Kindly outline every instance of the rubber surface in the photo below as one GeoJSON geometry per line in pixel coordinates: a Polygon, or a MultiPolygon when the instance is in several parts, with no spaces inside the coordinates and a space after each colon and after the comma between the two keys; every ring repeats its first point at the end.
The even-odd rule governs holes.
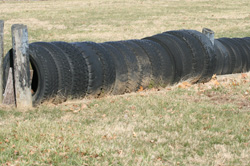
{"type": "Polygon", "coordinates": [[[149,58],[152,68],[152,81],[151,86],[153,87],[157,87],[159,86],[164,87],[168,85],[173,83],[174,75],[174,69],[175,67],[173,62],[168,54],[162,46],[155,42],[151,40],[136,40],[132,41],[134,42],[140,46],[146,53],[149,58]]]}
{"type": "Polygon", "coordinates": [[[125,93],[128,80],[128,70],[127,66],[125,62],[125,59],[123,55],[120,51],[111,45],[106,43],[101,43],[101,45],[105,48],[109,55],[113,57],[114,62],[115,66],[116,79],[115,80],[114,86],[111,92],[111,94],[117,95],[125,93]]]}
{"type": "Polygon", "coordinates": [[[217,40],[214,40],[214,44],[216,57],[216,63],[215,74],[220,75],[223,73],[223,69],[226,70],[223,68],[227,68],[228,71],[229,62],[225,60],[227,59],[225,58],[226,56],[225,51],[226,49],[222,43],[217,40]]]}
{"type": "Polygon", "coordinates": [[[240,48],[242,53],[243,59],[242,57],[243,63],[242,61],[243,65],[242,72],[246,72],[249,71],[250,62],[250,58],[249,53],[250,55],[250,50],[247,44],[247,42],[242,39],[238,38],[235,38],[231,39],[238,43],[239,47],[239,50],[240,48]]]}
{"type": "Polygon", "coordinates": [[[236,58],[236,62],[234,70],[234,73],[238,73],[242,72],[242,70],[244,67],[245,60],[243,63],[244,58],[242,54],[242,53],[241,49],[243,48],[240,48],[239,44],[236,44],[238,43],[230,38],[220,38],[224,40],[225,40],[229,43],[232,50],[236,58]]]}
{"type": "Polygon", "coordinates": [[[133,92],[137,91],[140,88],[141,84],[140,86],[141,81],[139,67],[136,57],[133,52],[128,49],[125,45],[120,42],[122,41],[117,41],[119,42],[106,42],[106,43],[111,45],[120,51],[123,56],[124,56],[126,65],[127,65],[128,71],[128,82],[126,88],[126,92],[133,92]]]}
{"type": "Polygon", "coordinates": [[[115,73],[115,66],[113,58],[107,52],[105,48],[98,44],[93,42],[85,42],[86,45],[93,51],[95,55],[97,55],[101,63],[102,70],[103,76],[102,84],[101,89],[101,94],[99,94],[100,97],[105,95],[111,93],[112,90],[114,86],[116,74],[115,73]]]}
{"type": "MultiPolygon", "coordinates": [[[[35,105],[39,104],[45,100],[55,96],[57,94],[58,88],[58,84],[59,80],[58,75],[58,71],[55,63],[49,52],[45,49],[37,45],[31,44],[29,44],[29,52],[30,62],[34,72],[33,74],[33,78],[31,83],[31,87],[33,91],[32,99],[33,103],[33,105],[35,105]]],[[[10,50],[6,55],[4,58],[3,68],[4,66],[3,81],[4,87],[5,87],[7,80],[9,72],[9,68],[14,66],[13,65],[12,50],[10,50]]]]}
{"type": "MultiPolygon", "coordinates": [[[[97,55],[87,46],[85,42],[77,42],[75,43],[71,43],[73,47],[77,50],[78,50],[79,54],[78,56],[81,57],[86,64],[86,68],[87,72],[86,75],[88,76],[88,80],[86,82],[87,86],[86,95],[89,97],[97,97],[100,95],[101,91],[102,84],[103,80],[103,72],[101,67],[101,63],[97,55]]],[[[80,64],[77,64],[81,66],[82,65],[78,62],[76,62],[80,64]]]]}
{"type": "Polygon", "coordinates": [[[232,47],[232,43],[230,43],[227,39],[223,38],[221,38],[217,40],[220,41],[227,49],[229,53],[231,62],[230,70],[229,74],[236,73],[238,72],[236,71],[240,71],[239,64],[239,60],[238,62],[236,54],[232,47]]]}
{"type": "Polygon", "coordinates": [[[184,31],[180,30],[178,31],[167,31],[166,33],[172,34],[173,35],[179,38],[184,41],[187,45],[190,51],[191,51],[192,59],[193,74],[192,77],[193,77],[191,80],[192,83],[196,83],[202,76],[202,72],[204,64],[204,57],[201,46],[200,48],[199,46],[199,42],[191,35],[184,31]]]}
{"type": "Polygon", "coordinates": [[[125,45],[129,50],[133,52],[133,53],[136,57],[138,64],[140,74],[139,78],[140,76],[141,81],[140,85],[145,89],[151,84],[152,76],[152,67],[148,56],[144,50],[139,46],[137,44],[130,40],[126,40],[128,41],[121,41],[121,43],[125,45]]]}
{"type": "Polygon", "coordinates": [[[72,44],[64,42],[52,42],[52,44],[53,44],[60,48],[65,54],[67,58],[70,65],[72,76],[72,85],[71,94],[73,98],[83,97],[86,95],[86,91],[87,91],[89,77],[88,72],[89,72],[87,67],[85,59],[82,56],[81,52],[72,45],[72,44]]]}
{"type": "Polygon", "coordinates": [[[41,47],[42,47],[48,51],[54,60],[54,61],[56,64],[58,71],[59,82],[58,83],[58,90],[57,94],[59,95],[59,94],[64,96],[71,95],[72,85],[72,74],[71,70],[70,65],[65,54],[61,49],[54,45],[50,43],[42,42],[36,42],[32,44],[38,45],[41,47]]]}
{"type": "Polygon", "coordinates": [[[163,35],[156,35],[142,39],[145,40],[149,40],[153,41],[157,43],[166,50],[167,54],[170,55],[171,59],[174,64],[175,67],[174,72],[175,70],[174,78],[172,83],[177,83],[182,79],[183,73],[183,64],[181,56],[182,55],[175,42],[171,42],[173,41],[166,39],[168,38],[161,36],[163,35]]]}
{"type": "Polygon", "coordinates": [[[203,83],[208,82],[212,77],[215,72],[216,62],[216,55],[214,49],[214,47],[209,39],[203,34],[195,30],[183,30],[186,32],[191,35],[195,38],[200,42],[200,45],[203,50],[204,60],[204,65],[202,77],[200,78],[198,82],[203,83]]]}
{"type": "Polygon", "coordinates": [[[187,80],[193,77],[194,75],[194,64],[192,60],[193,60],[192,52],[191,51],[188,47],[188,46],[184,41],[173,35],[168,33],[163,33],[159,35],[161,35],[167,38],[173,42],[175,42],[178,50],[180,51],[183,65],[183,71],[182,80],[187,80]]]}
{"type": "Polygon", "coordinates": [[[246,38],[241,38],[244,40],[248,42],[248,46],[250,46],[250,37],[244,37],[246,38]]]}

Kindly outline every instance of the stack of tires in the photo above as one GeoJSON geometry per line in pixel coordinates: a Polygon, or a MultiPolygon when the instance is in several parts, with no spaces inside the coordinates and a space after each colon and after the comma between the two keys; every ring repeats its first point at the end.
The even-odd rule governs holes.
{"type": "MultiPolygon", "coordinates": [[[[194,30],[181,30],[177,31],[169,31],[139,40],[129,40],[99,43],[89,42],[77,42],[73,43],[59,42],[37,42],[29,44],[30,65],[33,71],[31,87],[33,92],[33,103],[37,104],[56,95],[67,97],[79,98],[86,97],[100,97],[106,95],[117,95],[136,91],[141,88],[145,89],[153,87],[163,87],[177,83],[186,80],[192,83],[203,83],[209,81],[214,73],[223,74],[245,71],[249,69],[246,61],[248,60],[245,55],[249,49],[249,39],[244,39],[244,45],[240,44],[234,45],[243,39],[229,39],[234,42],[230,42],[226,39],[219,39],[215,41],[215,47],[209,39],[203,34],[194,30]],[[240,60],[236,59],[236,53],[241,52],[240,60]],[[241,46],[243,49],[237,49],[241,46]],[[231,50],[228,48],[235,48],[231,50]]],[[[10,50],[5,57],[4,62],[4,83],[5,85],[8,77],[9,67],[12,67],[12,50],[10,50]]]]}
{"type": "Polygon", "coordinates": [[[250,37],[245,37],[247,38],[220,38],[215,40],[215,52],[217,56],[215,73],[219,75],[237,73],[246,72],[250,70],[250,37]]]}

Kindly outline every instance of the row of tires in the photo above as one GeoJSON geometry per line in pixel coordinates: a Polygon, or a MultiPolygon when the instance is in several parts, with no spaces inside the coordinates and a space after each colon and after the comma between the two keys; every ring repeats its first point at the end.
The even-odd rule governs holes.
{"type": "Polygon", "coordinates": [[[221,38],[217,39],[214,41],[216,57],[216,63],[217,61],[215,72],[218,75],[228,74],[246,72],[250,71],[250,37],[245,37],[247,38],[221,38]]]}
{"type": "MultiPolygon", "coordinates": [[[[163,87],[177,83],[184,80],[188,80],[192,83],[203,83],[209,81],[213,74],[227,74],[237,72],[248,71],[248,66],[243,57],[237,58],[240,51],[236,44],[232,44],[236,39],[219,39],[215,41],[215,47],[212,43],[204,34],[194,30],[181,30],[177,31],[169,31],[139,40],[130,40],[100,43],[88,42],[76,42],[72,43],[60,42],[37,42],[29,44],[30,65],[33,71],[31,86],[33,93],[33,103],[37,104],[56,95],[67,97],[98,97],[110,94],[117,95],[136,91],[141,88],[145,89],[152,87],[163,87]]],[[[6,55],[4,59],[4,86],[8,77],[9,68],[13,67],[12,49],[6,55]]],[[[243,48],[246,49],[247,58],[249,56],[249,46],[248,39],[244,40],[245,44],[243,48]]],[[[239,42],[244,39],[237,39],[239,42]]]]}

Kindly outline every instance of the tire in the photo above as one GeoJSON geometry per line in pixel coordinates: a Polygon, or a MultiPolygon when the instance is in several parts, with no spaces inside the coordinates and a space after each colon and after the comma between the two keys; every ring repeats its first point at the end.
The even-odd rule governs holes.
{"type": "Polygon", "coordinates": [[[159,86],[164,87],[168,85],[173,83],[175,71],[174,70],[175,67],[173,61],[170,56],[162,46],[155,42],[150,40],[133,40],[133,42],[134,42],[140,46],[146,53],[149,58],[152,68],[152,81],[151,86],[153,87],[157,87],[159,86]]]}
{"type": "MultiPolygon", "coordinates": [[[[250,50],[250,37],[244,37],[246,38],[241,38],[242,42],[243,40],[244,42],[249,50],[250,50]]],[[[249,60],[250,58],[250,51],[248,51],[247,56],[249,60]]],[[[249,66],[248,71],[250,71],[250,63],[249,61],[248,66],[249,66]]]]}
{"type": "Polygon", "coordinates": [[[236,73],[238,73],[241,69],[241,64],[239,60],[239,58],[237,58],[237,56],[236,51],[232,48],[235,47],[227,38],[221,38],[219,39],[218,39],[227,49],[231,58],[231,70],[229,74],[236,73]]]}
{"type": "Polygon", "coordinates": [[[125,62],[125,58],[116,48],[109,44],[105,43],[101,43],[101,47],[102,45],[106,50],[111,57],[112,55],[112,57],[114,61],[116,74],[114,86],[111,92],[111,94],[116,95],[124,94],[125,93],[128,80],[128,70],[127,66],[125,62]]]}
{"type": "Polygon", "coordinates": [[[199,48],[199,41],[196,40],[193,36],[189,34],[184,31],[178,30],[180,31],[171,31],[165,32],[171,34],[177,37],[185,42],[188,47],[188,48],[191,52],[192,58],[193,74],[192,78],[191,83],[195,83],[202,77],[202,73],[204,64],[204,55],[200,46],[199,48]]]}
{"type": "Polygon", "coordinates": [[[115,72],[116,72],[114,61],[111,55],[109,55],[105,48],[98,44],[93,42],[85,42],[86,45],[97,55],[99,60],[101,63],[101,65],[103,76],[102,84],[101,89],[101,94],[99,94],[100,97],[105,95],[110,94],[114,86],[116,76],[115,72]]]}
{"type": "Polygon", "coordinates": [[[87,83],[87,96],[90,97],[99,97],[101,93],[101,89],[103,84],[103,72],[101,63],[99,58],[93,50],[84,42],[74,42],[76,43],[71,43],[80,53],[81,54],[80,56],[86,61],[87,69],[88,80],[87,83]]]}
{"type": "Polygon", "coordinates": [[[192,53],[190,49],[189,49],[187,44],[182,40],[181,40],[177,37],[171,34],[167,33],[162,33],[161,35],[165,36],[163,37],[168,37],[172,39],[172,42],[175,42],[177,46],[178,50],[179,49],[181,53],[181,55],[183,66],[183,79],[181,80],[190,80],[194,75],[194,66],[193,62],[192,53]]]}
{"type": "Polygon", "coordinates": [[[227,40],[228,43],[230,43],[231,48],[234,54],[235,54],[236,60],[236,64],[235,68],[234,73],[241,73],[243,70],[245,63],[244,58],[242,54],[241,49],[242,49],[239,44],[230,38],[221,38],[227,40]]]}
{"type": "Polygon", "coordinates": [[[165,36],[161,35],[156,35],[142,39],[145,40],[150,40],[155,42],[161,45],[167,52],[171,57],[172,61],[174,62],[175,70],[174,79],[173,83],[178,83],[182,78],[184,74],[183,71],[184,67],[182,58],[181,56],[182,54],[178,48],[177,44],[172,40],[165,36]]]}
{"type": "Polygon", "coordinates": [[[36,42],[32,44],[34,44],[44,48],[45,49],[49,52],[53,59],[56,64],[58,71],[59,80],[58,85],[58,90],[57,94],[63,95],[65,97],[69,95],[71,95],[73,79],[72,81],[72,73],[69,62],[68,61],[66,56],[62,50],[56,46],[50,43],[42,42],[36,42]]]}
{"type": "Polygon", "coordinates": [[[126,92],[133,92],[137,91],[140,88],[141,84],[140,86],[141,81],[139,67],[136,57],[127,47],[123,45],[121,41],[117,41],[119,42],[106,42],[106,43],[111,45],[120,51],[120,53],[124,56],[126,65],[127,65],[128,73],[128,82],[126,88],[126,92]]]}
{"type": "Polygon", "coordinates": [[[246,38],[241,38],[244,40],[248,43],[248,46],[250,46],[250,37],[244,37],[246,38]]]}
{"type": "Polygon", "coordinates": [[[243,72],[248,72],[250,68],[250,47],[249,47],[247,42],[245,40],[238,38],[233,38],[233,40],[237,41],[241,48],[242,49],[245,63],[245,68],[243,68],[243,72]]]}
{"type": "Polygon", "coordinates": [[[136,57],[138,64],[140,76],[139,76],[141,81],[140,85],[145,89],[148,88],[151,83],[152,79],[152,67],[148,56],[144,50],[139,46],[131,40],[127,40],[125,41],[121,41],[121,43],[125,45],[129,50],[133,52],[133,53],[136,57]]]}
{"type": "Polygon", "coordinates": [[[68,61],[70,65],[72,76],[73,84],[72,82],[71,88],[72,86],[71,93],[71,94],[73,98],[81,98],[85,96],[87,91],[88,85],[88,78],[89,78],[87,65],[85,60],[82,56],[81,52],[71,44],[70,43],[62,42],[52,42],[52,44],[53,44],[61,49],[65,54],[68,61]]]}
{"type": "Polygon", "coordinates": [[[204,83],[210,81],[214,73],[216,65],[216,56],[214,51],[214,47],[209,39],[203,34],[197,31],[193,30],[184,30],[182,31],[186,32],[191,35],[195,38],[200,42],[200,46],[203,50],[204,60],[204,66],[202,74],[202,76],[199,80],[198,83],[204,83]]]}
{"type": "Polygon", "coordinates": [[[227,68],[228,64],[226,64],[224,57],[225,55],[223,53],[223,49],[226,49],[222,43],[217,40],[214,40],[214,44],[216,57],[216,63],[215,74],[217,75],[221,75],[225,64],[225,68],[226,66],[227,68]]]}
{"type": "MultiPolygon", "coordinates": [[[[33,106],[37,105],[41,103],[45,100],[55,96],[57,94],[58,88],[59,77],[58,76],[58,71],[55,63],[49,52],[45,49],[37,45],[33,44],[29,44],[29,53],[30,63],[33,70],[33,77],[31,83],[31,88],[33,92],[32,96],[33,106]]],[[[8,78],[9,70],[10,67],[13,67],[13,60],[12,49],[11,49],[4,58],[3,68],[4,67],[3,80],[4,88],[5,86],[8,78]]]]}
{"type": "Polygon", "coordinates": [[[247,56],[245,51],[244,48],[243,48],[241,43],[240,43],[236,40],[232,38],[230,41],[237,47],[235,49],[239,52],[238,57],[240,62],[241,60],[241,68],[240,72],[246,72],[247,68],[246,70],[247,66],[247,56]]]}

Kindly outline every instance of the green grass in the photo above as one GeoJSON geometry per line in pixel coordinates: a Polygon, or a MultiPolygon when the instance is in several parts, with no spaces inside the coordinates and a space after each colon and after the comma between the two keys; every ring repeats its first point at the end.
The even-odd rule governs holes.
{"type": "MultiPolygon", "coordinates": [[[[176,87],[166,88],[159,91],[153,88],[149,91],[95,99],[72,100],[61,104],[46,103],[36,108],[28,110],[20,110],[4,106],[0,106],[0,165],[150,165],[250,165],[250,114],[249,77],[246,83],[242,80],[237,80],[239,85],[232,85],[233,79],[228,82],[220,80],[221,85],[217,87],[212,82],[202,85],[194,85],[186,89],[176,87]]],[[[49,1],[10,1],[0,2],[0,18],[5,20],[5,53],[11,46],[11,39],[10,28],[12,24],[21,23],[28,25],[30,42],[41,41],[53,41],[60,40],[69,42],[90,40],[97,42],[141,38],[168,30],[183,29],[195,29],[200,31],[204,26],[213,29],[218,37],[239,37],[250,36],[249,15],[250,8],[248,0],[235,1],[231,0],[182,0],[178,1],[170,0],[129,0],[125,1],[119,0],[91,0],[87,1],[67,0],[49,1]]]]}
{"type": "Polygon", "coordinates": [[[31,110],[1,110],[0,127],[0,162],[4,164],[9,163],[13,164],[18,163],[21,165],[85,165],[198,165],[250,165],[249,160],[250,116],[249,105],[242,105],[238,102],[250,102],[250,96],[243,97],[241,92],[237,89],[249,89],[250,83],[242,83],[239,87],[229,86],[221,87],[209,89],[207,84],[201,85],[202,93],[198,90],[196,84],[187,89],[182,89],[175,87],[170,90],[166,89],[156,92],[152,90],[144,92],[128,94],[121,96],[112,96],[99,99],[89,100],[70,101],[63,104],[55,105],[48,103],[31,110]],[[213,100],[221,97],[221,101],[213,100]]]}

